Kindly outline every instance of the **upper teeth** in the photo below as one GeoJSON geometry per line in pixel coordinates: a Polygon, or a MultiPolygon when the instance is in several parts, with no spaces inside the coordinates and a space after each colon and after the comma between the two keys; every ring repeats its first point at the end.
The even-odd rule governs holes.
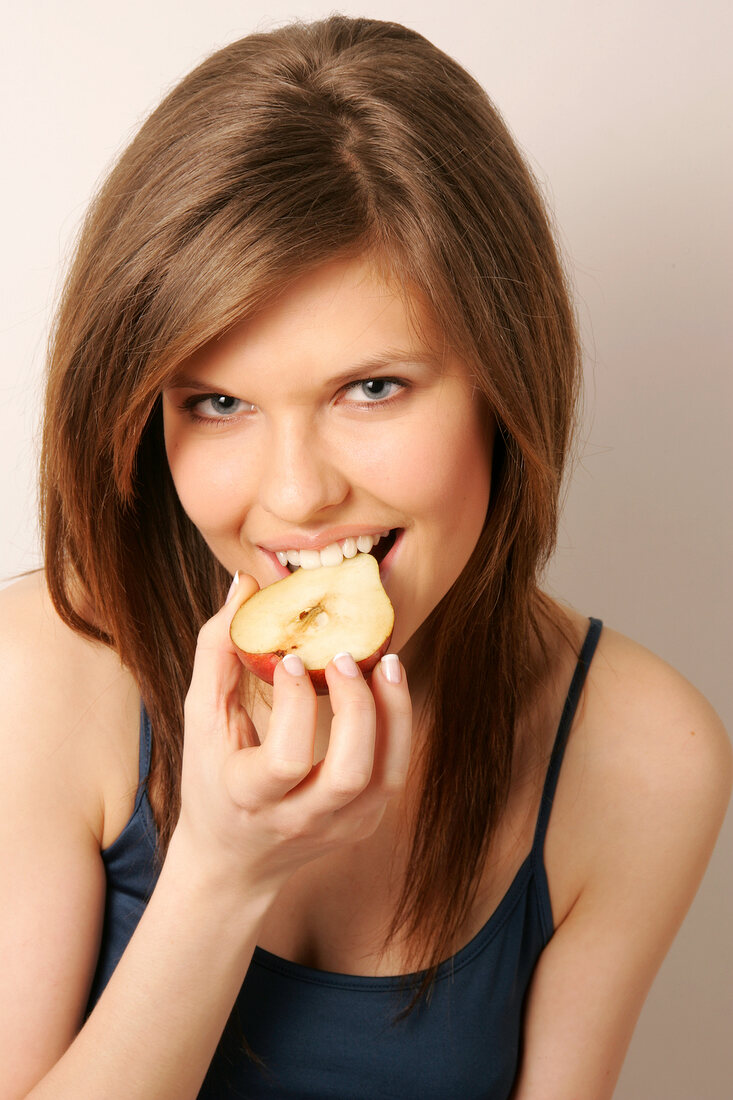
{"type": "Polygon", "coordinates": [[[281,565],[285,566],[289,564],[294,567],[301,567],[305,569],[313,569],[323,566],[339,565],[344,558],[353,558],[358,552],[369,553],[375,544],[382,538],[390,534],[388,530],[372,535],[361,535],[357,537],[348,537],[341,541],[332,543],[320,550],[309,549],[276,551],[276,555],[281,565]]]}

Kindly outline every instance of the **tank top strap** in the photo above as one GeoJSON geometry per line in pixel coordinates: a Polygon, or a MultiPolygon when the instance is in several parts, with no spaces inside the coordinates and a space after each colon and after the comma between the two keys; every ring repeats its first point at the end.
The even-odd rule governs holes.
{"type": "Polygon", "coordinates": [[[152,748],[152,733],[150,720],[144,704],[141,700],[140,709],[139,740],[139,763],[138,798],[144,788],[147,780],[150,768],[152,748]]]}
{"type": "Polygon", "coordinates": [[[590,624],[574,672],[563,709],[555,739],[546,775],[540,806],[533,844],[533,854],[542,853],[560,770],[568,738],[589,667],[596,649],[602,628],[602,620],[590,618],[590,624]]]}

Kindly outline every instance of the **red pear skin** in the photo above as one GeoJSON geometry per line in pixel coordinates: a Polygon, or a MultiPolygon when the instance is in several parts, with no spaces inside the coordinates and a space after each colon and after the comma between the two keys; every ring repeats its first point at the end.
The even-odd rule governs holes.
{"type": "MultiPolygon", "coordinates": [[[[239,650],[239,656],[242,664],[260,679],[269,684],[273,685],[274,671],[281,658],[280,654],[276,653],[258,654],[250,654],[239,650]]],[[[388,650],[392,634],[390,633],[380,648],[367,658],[356,662],[363,675],[367,679],[381,658],[388,650]]],[[[309,669],[307,671],[316,693],[321,696],[329,693],[324,669],[309,669]]]]}

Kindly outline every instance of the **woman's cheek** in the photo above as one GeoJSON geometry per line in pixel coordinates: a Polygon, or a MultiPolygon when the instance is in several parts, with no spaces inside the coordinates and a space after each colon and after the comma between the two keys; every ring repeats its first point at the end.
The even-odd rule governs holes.
{"type": "Polygon", "coordinates": [[[246,503],[243,498],[246,494],[245,481],[247,466],[223,446],[216,447],[201,445],[202,441],[180,439],[172,442],[168,450],[169,464],[173,481],[183,509],[192,521],[204,534],[224,529],[237,521],[246,503]]]}
{"type": "Polygon", "coordinates": [[[370,489],[373,493],[397,504],[401,500],[406,504],[431,493],[434,488],[436,473],[436,458],[435,437],[418,422],[402,422],[380,426],[380,431],[364,432],[358,444],[350,446],[348,452],[348,466],[354,482],[370,489]]]}

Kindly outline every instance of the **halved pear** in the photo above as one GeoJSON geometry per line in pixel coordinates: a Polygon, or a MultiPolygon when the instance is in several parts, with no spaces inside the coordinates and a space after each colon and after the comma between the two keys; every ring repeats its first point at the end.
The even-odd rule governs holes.
{"type": "Polygon", "coordinates": [[[318,694],[328,693],[324,669],[336,653],[349,651],[365,675],[371,671],[388,648],[394,625],[394,609],[381,583],[378,563],[372,555],[361,553],[336,565],[309,570],[303,568],[257,592],[237,610],[229,632],[244,665],[262,680],[272,684],[275,666],[285,654],[294,653],[300,656],[318,694]]]}

